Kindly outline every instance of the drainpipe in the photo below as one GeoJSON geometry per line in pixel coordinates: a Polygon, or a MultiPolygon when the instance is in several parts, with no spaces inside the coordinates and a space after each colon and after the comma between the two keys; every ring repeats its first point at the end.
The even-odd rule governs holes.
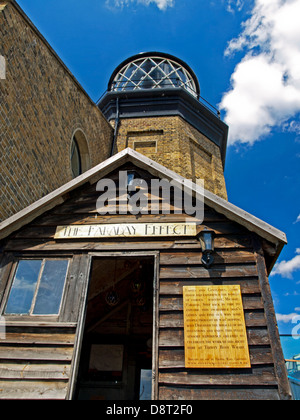
{"type": "Polygon", "coordinates": [[[116,98],[116,113],[115,124],[113,140],[111,151],[111,152],[110,156],[112,157],[114,153],[118,131],[120,118],[119,117],[119,98],[116,98]]]}

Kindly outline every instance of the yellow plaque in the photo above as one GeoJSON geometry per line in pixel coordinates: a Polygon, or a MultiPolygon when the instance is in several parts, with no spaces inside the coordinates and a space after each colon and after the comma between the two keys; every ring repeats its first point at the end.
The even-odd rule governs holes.
{"type": "Polygon", "coordinates": [[[183,286],[184,308],[184,327],[185,349],[185,364],[186,368],[251,368],[249,352],[240,286],[183,286]]]}

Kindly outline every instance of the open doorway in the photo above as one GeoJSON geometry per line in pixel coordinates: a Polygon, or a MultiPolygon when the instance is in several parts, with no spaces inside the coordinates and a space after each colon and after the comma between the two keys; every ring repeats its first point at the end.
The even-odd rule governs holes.
{"type": "Polygon", "coordinates": [[[119,257],[94,257],[92,263],[90,282],[87,300],[86,315],[75,397],[80,400],[151,400],[152,387],[153,309],[154,268],[155,264],[153,257],[119,257]]]}

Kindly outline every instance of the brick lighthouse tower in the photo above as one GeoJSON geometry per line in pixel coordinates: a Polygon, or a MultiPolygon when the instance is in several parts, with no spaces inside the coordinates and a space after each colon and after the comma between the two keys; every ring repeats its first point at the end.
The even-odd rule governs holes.
{"type": "Polygon", "coordinates": [[[198,80],[194,72],[185,62],[169,54],[153,52],[139,54],[129,58],[120,64],[113,73],[108,84],[108,91],[98,104],[106,119],[112,123],[115,129],[112,150],[112,155],[128,147],[137,151],[187,179],[205,179],[205,188],[227,200],[227,194],[223,172],[226,152],[228,128],[220,119],[216,110],[208,108],[200,99],[200,88],[198,80]]]}

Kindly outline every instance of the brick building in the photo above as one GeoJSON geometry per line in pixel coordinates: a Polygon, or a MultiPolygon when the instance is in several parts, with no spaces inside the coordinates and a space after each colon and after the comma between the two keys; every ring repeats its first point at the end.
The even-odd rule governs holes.
{"type": "MultiPolygon", "coordinates": [[[[2,68],[5,64],[5,77],[0,80],[1,175],[2,197],[0,211],[0,220],[3,220],[74,178],[71,159],[74,135],[81,155],[81,173],[110,157],[114,122],[114,96],[118,93],[128,98],[129,93],[111,91],[100,103],[100,108],[104,113],[105,117],[57,55],[48,43],[16,3],[17,2],[1,2],[0,25],[2,68]]],[[[151,104],[145,119],[137,111],[140,105],[135,100],[135,112],[127,115],[124,108],[126,100],[122,105],[124,113],[118,130],[114,153],[127,147],[131,147],[189,179],[203,178],[208,189],[224,198],[227,196],[223,172],[226,150],[227,128],[217,116],[210,112],[193,95],[180,88],[172,91],[163,105],[158,91],[151,91],[149,97],[151,104]],[[201,125],[196,113],[201,113],[201,125]],[[172,100],[173,105],[168,104],[172,100]]],[[[120,68],[112,76],[111,85],[120,68]]],[[[147,95],[142,99],[147,101],[147,95]]]]}
{"type": "Polygon", "coordinates": [[[129,58],[117,67],[109,80],[107,93],[96,106],[15,2],[0,2],[0,55],[6,59],[0,82],[1,188],[0,259],[0,399],[80,399],[116,400],[291,399],[290,392],[279,336],[268,277],[286,241],[285,234],[228,202],[224,174],[228,128],[220,119],[218,113],[201,103],[199,82],[192,69],[180,59],[165,53],[149,52],[129,58]],[[183,190],[190,206],[181,206],[177,199],[183,190]],[[107,196],[101,209],[99,203],[103,191],[107,196]],[[204,179],[204,188],[196,182],[204,179]]]}
{"type": "Polygon", "coordinates": [[[4,220],[73,178],[71,159],[72,140],[75,135],[82,157],[81,171],[85,171],[109,157],[112,129],[99,110],[45,39],[15,2],[2,2],[0,12],[0,54],[5,62],[5,79],[0,79],[0,163],[1,167],[0,178],[1,189],[0,220],[4,220]]]}

